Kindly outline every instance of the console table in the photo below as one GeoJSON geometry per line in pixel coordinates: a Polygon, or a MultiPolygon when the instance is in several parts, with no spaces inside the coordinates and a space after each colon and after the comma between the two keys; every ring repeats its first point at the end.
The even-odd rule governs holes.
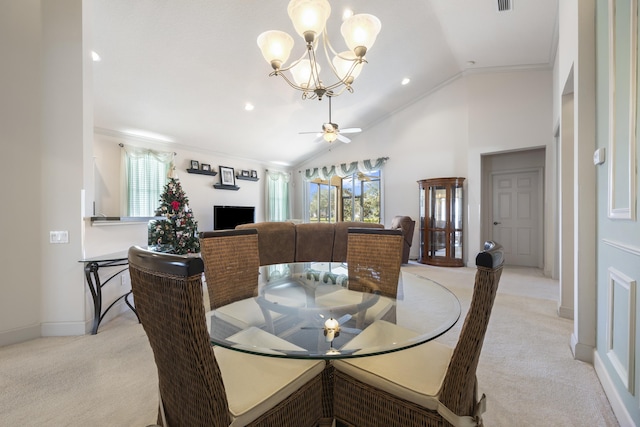
{"type": "Polygon", "coordinates": [[[119,300],[123,299],[127,305],[136,315],[140,321],[139,317],[135,309],[128,300],[128,296],[133,292],[130,290],[113,301],[103,312],[102,309],[102,287],[108,283],[113,279],[128,269],[128,250],[120,252],[82,259],[78,262],[84,263],[85,278],[93,300],[94,310],[94,316],[92,330],[93,335],[97,334],[98,329],[101,322],[106,314],[119,300]],[[101,282],[99,271],[101,267],[121,267],[125,267],[110,276],[105,280],[101,282]]]}

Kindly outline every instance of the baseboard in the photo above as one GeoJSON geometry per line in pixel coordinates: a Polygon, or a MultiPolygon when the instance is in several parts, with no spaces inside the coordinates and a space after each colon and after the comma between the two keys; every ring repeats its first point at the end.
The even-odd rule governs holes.
{"type": "Polygon", "coordinates": [[[0,347],[19,343],[35,339],[41,337],[41,325],[39,324],[29,326],[25,327],[8,331],[0,332],[0,347]]]}
{"type": "MultiPolygon", "coordinates": [[[[114,318],[122,314],[127,311],[131,310],[126,304],[122,298],[114,304],[114,305],[105,315],[100,324],[98,331],[99,332],[101,328],[114,318]]],[[[90,334],[92,330],[93,326],[93,316],[85,322],[85,334],[90,334]]]]}
{"type": "Polygon", "coordinates": [[[85,334],[85,322],[46,322],[41,324],[41,334],[43,337],[58,336],[79,336],[85,334]]]}
{"type": "Polygon", "coordinates": [[[597,351],[594,351],[593,360],[594,360],[593,365],[597,376],[601,384],[614,413],[618,421],[620,426],[633,426],[635,424],[624,404],[621,397],[614,384],[597,351]]]}
{"type": "Polygon", "coordinates": [[[559,316],[560,317],[566,319],[573,320],[574,318],[574,309],[561,306],[559,306],[557,311],[559,316]]]}
{"type": "Polygon", "coordinates": [[[574,359],[593,364],[593,355],[595,350],[593,346],[591,346],[579,343],[576,336],[572,332],[571,339],[571,349],[574,355],[574,359]]]}

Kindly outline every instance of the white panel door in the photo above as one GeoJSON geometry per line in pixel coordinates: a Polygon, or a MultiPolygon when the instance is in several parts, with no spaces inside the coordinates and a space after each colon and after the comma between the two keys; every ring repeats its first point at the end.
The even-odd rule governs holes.
{"type": "Polygon", "coordinates": [[[492,239],[503,245],[505,252],[505,263],[511,265],[539,267],[541,258],[540,251],[542,247],[541,238],[542,229],[540,223],[540,182],[538,170],[529,172],[499,173],[492,176],[493,193],[492,232],[492,239]]]}

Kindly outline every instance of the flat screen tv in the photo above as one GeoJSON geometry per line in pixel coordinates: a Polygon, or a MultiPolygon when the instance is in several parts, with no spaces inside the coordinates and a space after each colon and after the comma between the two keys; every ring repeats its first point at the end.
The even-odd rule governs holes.
{"type": "Polygon", "coordinates": [[[221,206],[215,205],[213,215],[214,230],[235,229],[236,226],[242,224],[255,222],[255,207],[249,206],[221,206]]]}

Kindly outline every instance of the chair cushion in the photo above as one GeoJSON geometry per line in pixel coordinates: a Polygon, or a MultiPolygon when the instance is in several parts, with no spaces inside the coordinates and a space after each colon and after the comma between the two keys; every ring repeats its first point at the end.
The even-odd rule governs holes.
{"type": "MultiPolygon", "coordinates": [[[[360,292],[353,291],[346,289],[339,289],[334,292],[327,293],[317,297],[315,301],[316,305],[320,307],[348,305],[361,303],[363,294],[360,292]]],[[[371,307],[367,309],[365,316],[365,324],[372,324],[374,321],[379,320],[394,306],[394,302],[389,298],[382,296],[380,296],[379,300],[371,307]]]]}
{"type": "Polygon", "coordinates": [[[304,349],[278,337],[264,330],[253,326],[226,338],[230,341],[239,344],[233,346],[251,351],[258,351],[261,353],[271,353],[275,355],[280,355],[285,354],[277,350],[304,351],[304,349]]]}
{"type": "MultiPolygon", "coordinates": [[[[248,298],[220,307],[214,311],[214,316],[221,319],[230,324],[240,329],[244,329],[253,326],[260,326],[265,324],[265,318],[255,298],[248,298]]],[[[276,313],[271,313],[274,319],[280,316],[276,313]]]]}
{"type": "MultiPolygon", "coordinates": [[[[334,360],[334,368],[358,380],[401,398],[425,407],[431,410],[437,410],[439,393],[453,352],[452,348],[436,341],[429,342],[406,350],[379,355],[361,358],[334,360]]],[[[361,348],[365,342],[372,340],[376,342],[381,339],[392,340],[398,336],[416,336],[415,332],[384,321],[377,321],[348,343],[342,348],[361,348]]]]}
{"type": "Polygon", "coordinates": [[[215,356],[220,369],[227,396],[229,410],[233,420],[230,426],[245,426],[253,421],[285,399],[306,383],[322,372],[325,366],[324,361],[290,359],[253,355],[216,346],[214,350],[215,356]]]}

